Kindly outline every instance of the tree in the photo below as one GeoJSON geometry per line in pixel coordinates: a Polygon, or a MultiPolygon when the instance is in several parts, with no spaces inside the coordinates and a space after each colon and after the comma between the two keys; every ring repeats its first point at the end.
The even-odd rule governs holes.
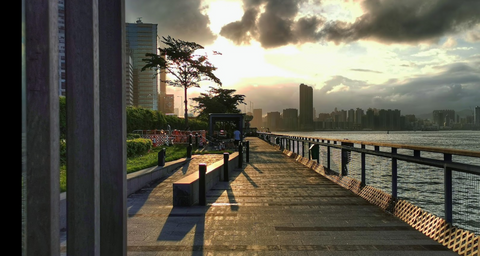
{"type": "MultiPolygon", "coordinates": [[[[200,87],[199,82],[204,81],[211,81],[220,86],[222,85],[221,81],[212,73],[217,69],[213,64],[209,62],[207,54],[199,54],[195,52],[198,50],[204,49],[204,47],[194,42],[189,42],[173,38],[169,36],[166,39],[164,36],[162,42],[167,46],[163,48],[159,48],[160,54],[158,55],[154,53],[146,53],[146,58],[141,60],[147,63],[142,69],[143,72],[146,69],[154,69],[157,76],[160,71],[164,71],[168,74],[172,75],[173,79],[166,79],[164,82],[171,86],[184,88],[184,99],[185,111],[184,115],[185,119],[185,128],[188,128],[188,120],[187,89],[191,87],[200,87]]],[[[213,55],[221,55],[221,53],[214,51],[213,55]]]]}
{"type": "Polygon", "coordinates": [[[246,104],[244,101],[246,95],[237,94],[233,94],[237,91],[233,89],[223,89],[219,87],[214,87],[210,86],[210,90],[206,93],[201,93],[199,97],[193,98],[192,100],[198,103],[194,108],[195,112],[199,113],[198,119],[207,120],[210,113],[239,113],[242,111],[236,107],[240,104],[246,104]]]}

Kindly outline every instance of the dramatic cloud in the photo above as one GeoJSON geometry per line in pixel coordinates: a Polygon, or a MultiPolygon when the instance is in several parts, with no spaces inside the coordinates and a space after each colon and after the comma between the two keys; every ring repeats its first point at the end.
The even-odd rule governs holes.
{"type": "Polygon", "coordinates": [[[474,0],[457,1],[445,0],[429,0],[425,1],[411,0],[404,0],[400,1],[390,0],[366,0],[361,3],[366,13],[360,17],[353,23],[348,23],[340,21],[336,21],[328,22],[322,30],[322,35],[327,40],[337,42],[348,42],[363,39],[373,39],[386,42],[412,43],[427,40],[436,40],[443,35],[460,32],[480,23],[480,17],[477,12],[480,10],[480,1],[474,0]]]}
{"type": "Polygon", "coordinates": [[[225,25],[220,32],[220,34],[238,44],[248,43],[252,39],[258,40],[264,48],[271,48],[284,45],[316,41],[319,37],[318,30],[324,22],[324,18],[319,16],[306,16],[298,17],[300,5],[309,2],[305,0],[244,0],[244,14],[241,20],[225,25]]]}
{"type": "MultiPolygon", "coordinates": [[[[460,1],[444,0],[365,0],[360,3],[365,13],[352,22],[348,22],[340,20],[328,20],[318,13],[307,16],[300,15],[300,7],[314,4],[321,7],[321,2],[317,1],[313,2],[305,0],[244,0],[244,15],[241,20],[225,25],[219,34],[238,44],[247,43],[252,39],[259,41],[265,49],[291,44],[295,44],[325,40],[337,43],[361,40],[373,40],[388,43],[415,43],[423,41],[436,41],[442,36],[456,33],[470,29],[480,22],[480,16],[478,12],[480,8],[480,0],[464,0],[460,1]]],[[[479,40],[479,33],[473,29],[467,36],[467,40],[474,41],[479,40]]]]}
{"type": "Polygon", "coordinates": [[[134,23],[140,17],[143,22],[158,24],[157,32],[160,37],[169,35],[174,38],[186,41],[193,41],[202,45],[212,44],[216,37],[209,28],[210,21],[208,16],[202,14],[201,1],[195,0],[177,0],[173,1],[167,0],[158,0],[154,1],[146,0],[126,0],[126,22],[134,23]]]}

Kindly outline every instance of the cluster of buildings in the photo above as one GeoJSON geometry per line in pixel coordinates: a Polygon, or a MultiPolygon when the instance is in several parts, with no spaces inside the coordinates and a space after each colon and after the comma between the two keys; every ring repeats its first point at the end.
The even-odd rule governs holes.
{"type": "Polygon", "coordinates": [[[291,108],[285,109],[281,112],[276,111],[263,114],[262,109],[253,109],[253,118],[250,123],[250,127],[255,127],[260,130],[269,131],[301,131],[324,130],[429,130],[456,129],[471,129],[480,128],[480,106],[475,106],[472,116],[461,117],[452,110],[434,110],[431,119],[424,119],[416,118],[415,115],[401,115],[401,111],[397,109],[382,109],[370,108],[366,110],[359,108],[347,110],[339,110],[336,108],[331,113],[322,113],[316,114],[316,110],[313,106],[313,88],[304,84],[300,84],[299,89],[300,94],[299,103],[299,109],[291,108]]]}
{"type": "MultiPolygon", "coordinates": [[[[317,115],[313,103],[313,87],[300,83],[299,109],[292,108],[284,109],[282,113],[278,112],[268,112],[264,116],[261,109],[253,109],[253,118],[249,126],[254,127],[280,131],[303,130],[380,130],[445,129],[469,129],[480,127],[480,106],[475,106],[473,116],[461,117],[456,115],[454,110],[434,110],[431,120],[420,120],[413,115],[402,115],[399,109],[379,109],[371,108],[364,110],[359,108],[347,110],[335,110],[330,113],[321,113],[317,115]]],[[[159,37],[157,33],[157,24],[144,23],[139,19],[134,23],[126,23],[126,57],[125,74],[126,106],[136,106],[159,111],[163,113],[179,115],[179,109],[175,107],[175,95],[167,93],[165,80],[166,72],[161,72],[159,76],[155,76],[155,70],[140,71],[146,63],[141,60],[145,58],[145,53],[158,53],[157,41],[159,37]]],[[[59,95],[65,95],[66,86],[65,53],[65,21],[64,0],[59,0],[59,18],[58,22],[59,28],[59,95]]]]}
{"type": "MultiPolygon", "coordinates": [[[[141,71],[142,67],[146,64],[142,59],[146,58],[145,53],[158,53],[157,41],[159,37],[157,34],[157,24],[144,23],[139,19],[134,23],[125,23],[126,37],[125,76],[126,106],[136,106],[158,111],[168,114],[178,114],[179,110],[174,108],[175,98],[173,94],[168,94],[166,90],[166,73],[161,71],[160,76],[155,76],[155,70],[149,70],[141,71]]],[[[65,0],[59,0],[58,8],[59,44],[59,96],[66,96],[66,80],[65,57],[65,0]]]]}

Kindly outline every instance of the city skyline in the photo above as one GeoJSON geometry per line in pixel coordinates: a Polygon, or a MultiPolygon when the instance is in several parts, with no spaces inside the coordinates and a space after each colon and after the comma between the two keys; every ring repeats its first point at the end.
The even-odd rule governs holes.
{"type": "MultiPolygon", "coordinates": [[[[263,0],[259,1],[235,0],[172,1],[158,0],[126,0],[126,22],[134,22],[140,17],[145,22],[158,24],[158,36],[169,35],[173,37],[202,44],[206,49],[219,51],[223,55],[211,56],[211,60],[218,68],[216,75],[222,80],[224,88],[234,89],[265,112],[298,106],[298,84],[303,83],[313,87],[314,107],[318,113],[338,107],[347,109],[359,107],[365,109],[370,108],[401,109],[404,114],[427,114],[436,109],[473,109],[480,101],[480,17],[474,10],[480,9],[480,1],[372,1],[299,0],[283,1],[263,0]]],[[[207,82],[202,88],[189,90],[189,99],[209,88],[207,82]]],[[[168,86],[167,90],[175,95],[181,95],[181,89],[168,86]]]]}

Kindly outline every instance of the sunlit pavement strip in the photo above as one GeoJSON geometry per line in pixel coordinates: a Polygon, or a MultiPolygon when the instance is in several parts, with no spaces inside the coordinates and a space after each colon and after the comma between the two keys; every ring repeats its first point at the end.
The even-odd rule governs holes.
{"type": "Polygon", "coordinates": [[[300,164],[288,158],[268,144],[257,138],[247,138],[250,142],[250,163],[244,163],[243,168],[235,170],[229,182],[220,182],[207,193],[207,206],[179,207],[172,207],[172,182],[198,170],[199,163],[212,163],[223,159],[223,155],[211,155],[197,156],[184,168],[164,180],[143,189],[127,198],[128,212],[129,217],[127,223],[128,255],[406,255],[457,255],[398,219],[390,215],[300,164]]]}

